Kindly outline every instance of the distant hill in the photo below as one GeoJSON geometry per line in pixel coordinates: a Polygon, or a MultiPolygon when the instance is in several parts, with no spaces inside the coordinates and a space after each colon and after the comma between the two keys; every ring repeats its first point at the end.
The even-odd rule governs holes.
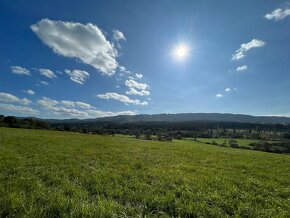
{"type": "Polygon", "coordinates": [[[152,122],[179,122],[202,121],[225,122],[233,122],[250,123],[277,124],[279,123],[290,124],[290,117],[264,116],[255,116],[240,114],[231,114],[225,113],[227,114],[217,113],[179,113],[177,114],[154,114],[152,115],[144,114],[129,116],[131,115],[121,115],[113,117],[108,117],[92,119],[67,119],[63,120],[53,119],[47,119],[46,121],[50,123],[101,123],[105,122],[121,123],[119,124],[125,123],[129,123],[152,122]]]}

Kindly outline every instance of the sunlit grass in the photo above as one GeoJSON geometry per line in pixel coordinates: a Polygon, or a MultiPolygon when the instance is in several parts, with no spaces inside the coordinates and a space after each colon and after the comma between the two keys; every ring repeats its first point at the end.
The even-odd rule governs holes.
{"type": "Polygon", "coordinates": [[[21,217],[56,217],[60,216],[73,217],[110,217],[114,216],[127,217],[145,216],[150,217],[170,216],[181,217],[227,217],[231,216],[242,217],[285,217],[290,216],[290,156],[221,147],[183,140],[170,142],[147,141],[124,137],[101,136],[64,132],[14,129],[0,128],[0,217],[10,216],[21,217]]]}

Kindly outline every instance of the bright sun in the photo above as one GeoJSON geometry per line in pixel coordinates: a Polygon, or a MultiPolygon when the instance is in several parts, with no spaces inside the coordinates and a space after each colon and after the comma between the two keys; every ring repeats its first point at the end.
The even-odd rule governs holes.
{"type": "Polygon", "coordinates": [[[176,60],[182,60],[186,59],[186,58],[189,54],[189,47],[185,44],[180,44],[174,48],[173,53],[174,56],[176,60]]]}

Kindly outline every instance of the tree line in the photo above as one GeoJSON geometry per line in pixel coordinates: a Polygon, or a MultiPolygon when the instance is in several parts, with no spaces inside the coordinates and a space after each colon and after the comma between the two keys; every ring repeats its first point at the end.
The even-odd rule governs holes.
{"type": "Polygon", "coordinates": [[[38,129],[50,129],[50,126],[48,122],[41,120],[33,118],[19,118],[12,116],[8,116],[0,115],[0,126],[2,127],[19,128],[38,129]]]}

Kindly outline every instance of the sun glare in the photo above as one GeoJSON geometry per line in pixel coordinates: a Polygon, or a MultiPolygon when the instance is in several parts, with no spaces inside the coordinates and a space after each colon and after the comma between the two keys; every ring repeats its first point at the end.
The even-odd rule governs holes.
{"type": "Polygon", "coordinates": [[[189,47],[185,44],[180,44],[174,48],[173,54],[175,59],[178,60],[182,60],[186,59],[189,54],[189,47]]]}

